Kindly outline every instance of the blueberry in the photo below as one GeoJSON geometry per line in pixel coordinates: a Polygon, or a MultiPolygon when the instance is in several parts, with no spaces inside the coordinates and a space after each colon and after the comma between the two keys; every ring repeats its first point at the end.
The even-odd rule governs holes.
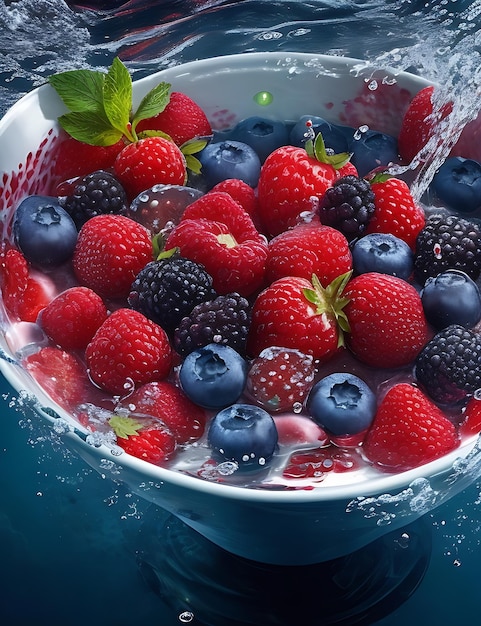
{"type": "Polygon", "coordinates": [[[208,430],[208,443],[213,450],[214,454],[224,460],[229,460],[237,462],[240,468],[264,467],[271,459],[276,450],[278,441],[278,435],[275,423],[270,414],[260,407],[246,404],[235,404],[221,410],[213,419],[208,430]]]}
{"type": "Polygon", "coordinates": [[[230,139],[236,141],[242,142],[252,147],[259,157],[261,162],[264,162],[267,157],[271,152],[280,147],[288,144],[289,140],[289,133],[285,123],[281,121],[275,121],[257,116],[253,116],[239,122],[234,128],[230,134],[230,139]]]}
{"type": "Polygon", "coordinates": [[[367,384],[361,379],[351,373],[334,373],[323,378],[314,385],[308,397],[307,408],[314,421],[328,432],[335,436],[354,435],[368,428],[373,421],[376,410],[376,396],[367,384]]]}
{"type": "Polygon", "coordinates": [[[220,409],[236,402],[244,390],[247,377],[247,362],[233,349],[227,345],[211,343],[192,352],[186,357],[180,369],[179,376],[180,383],[186,395],[195,403],[207,409],[220,409]]]}
{"type": "Polygon", "coordinates": [[[220,142],[214,142],[209,144],[197,155],[201,163],[202,168],[201,173],[204,180],[208,188],[211,188],[223,180],[233,178],[242,180],[252,187],[256,187],[259,179],[261,166],[260,160],[254,149],[245,143],[231,140],[225,140],[220,142]]]}
{"type": "MultiPolygon", "coordinates": [[[[347,136],[343,129],[330,123],[323,118],[316,116],[303,115],[298,121],[291,130],[290,137],[290,143],[295,146],[303,146],[308,138],[306,122],[312,122],[312,129],[316,135],[321,132],[326,147],[332,149],[336,153],[348,152],[348,143],[347,136]]],[[[355,131],[352,129],[351,134],[355,131]]]]}
{"type": "Polygon", "coordinates": [[[27,260],[34,265],[43,268],[58,267],[72,257],[76,243],[78,233],[74,222],[67,212],[61,207],[57,198],[48,196],[33,195],[24,199],[17,208],[14,216],[13,229],[14,241],[27,260]]]}
{"type": "Polygon", "coordinates": [[[467,328],[471,328],[476,325],[481,318],[481,296],[478,286],[468,275],[461,271],[452,269],[441,273],[433,278],[429,278],[421,292],[421,298],[426,319],[437,330],[441,330],[452,324],[463,326],[467,328]]]}
{"type": "Polygon", "coordinates": [[[399,160],[398,153],[398,145],[395,137],[377,131],[367,130],[366,132],[362,132],[355,133],[349,146],[349,150],[352,154],[351,161],[358,171],[359,176],[364,176],[373,170],[381,166],[386,166],[391,163],[395,163],[399,160]]]}
{"type": "Polygon", "coordinates": [[[472,213],[481,207],[481,164],[477,161],[460,157],[452,157],[445,161],[433,178],[431,188],[446,207],[453,211],[463,213],[472,213]]]}
{"type": "Polygon", "coordinates": [[[370,272],[376,272],[392,275],[406,280],[411,276],[413,269],[414,255],[407,243],[391,234],[377,233],[373,233],[364,236],[355,243],[352,250],[353,266],[355,273],[360,274],[370,272]]]}

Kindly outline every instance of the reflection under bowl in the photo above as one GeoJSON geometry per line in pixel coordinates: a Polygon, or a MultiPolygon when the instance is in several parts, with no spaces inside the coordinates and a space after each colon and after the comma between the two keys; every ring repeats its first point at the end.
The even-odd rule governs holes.
{"type": "MultiPolygon", "coordinates": [[[[212,482],[153,465],[125,454],[119,456],[105,444],[91,445],[82,426],[53,402],[21,367],[6,336],[7,324],[5,316],[0,339],[4,357],[0,361],[1,372],[16,390],[26,390],[34,400],[30,403],[41,419],[48,420],[67,445],[96,470],[126,484],[134,492],[171,513],[214,543],[232,553],[249,559],[273,564],[294,565],[317,563],[347,555],[390,532],[403,527],[450,498],[476,480],[481,470],[481,452],[474,438],[444,457],[417,469],[394,475],[369,472],[351,481],[348,474],[337,484],[327,483],[309,490],[274,490],[246,488],[212,482]]],[[[305,114],[307,103],[316,109],[311,113],[354,127],[364,124],[381,131],[397,135],[402,114],[413,95],[428,82],[411,74],[375,68],[355,59],[295,53],[253,53],[204,60],[170,68],[136,82],[134,86],[134,100],[139,101],[148,90],[160,81],[170,82],[174,90],[183,91],[195,99],[206,111],[214,128],[221,130],[248,116],[260,115],[293,121],[305,114]]],[[[49,155],[59,131],[55,120],[65,109],[56,95],[47,84],[25,96],[8,112],[0,123],[1,219],[4,237],[8,237],[14,207],[26,194],[47,192],[55,174],[49,166],[49,155]]]]}

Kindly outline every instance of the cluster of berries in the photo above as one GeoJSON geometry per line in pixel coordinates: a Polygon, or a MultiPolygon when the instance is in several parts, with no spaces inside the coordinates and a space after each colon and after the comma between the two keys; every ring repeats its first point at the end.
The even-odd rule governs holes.
{"type": "MultiPolygon", "coordinates": [[[[90,146],[70,136],[60,147],[63,178],[75,177],[58,187],[56,196],[29,196],[17,208],[13,223],[13,243],[1,253],[2,299],[12,319],[39,324],[50,344],[24,358],[24,365],[49,393],[89,428],[115,432],[117,443],[129,453],[157,464],[171,460],[178,450],[205,436],[212,457],[250,468],[267,465],[281,445],[292,451],[284,475],[290,477],[312,476],[334,469],[345,471],[367,461],[387,471],[400,471],[426,463],[459,446],[460,436],[481,430],[477,392],[481,387],[481,339],[476,327],[481,317],[481,297],[476,282],[481,270],[481,228],[473,221],[442,208],[427,217],[403,180],[383,174],[360,176],[365,167],[359,147],[355,167],[348,153],[334,153],[321,133],[302,135],[300,145],[290,145],[288,132],[268,120],[245,123],[234,129],[236,140],[199,141],[213,134],[205,114],[187,95],[173,92],[155,115],[139,115],[128,144],[116,135],[110,148],[90,146]],[[187,181],[204,189],[172,222],[162,218],[161,208],[146,226],[133,218],[132,203],[152,188],[183,187],[187,181]],[[214,171],[209,165],[221,151],[235,151],[239,157],[234,170],[214,171]],[[100,169],[84,172],[81,158],[67,159],[73,145],[100,169]],[[242,177],[246,154],[255,151],[259,172],[242,177]],[[277,139],[266,150],[270,124],[277,139]],[[197,150],[202,171],[191,157],[197,150]],[[262,126],[263,142],[255,132],[262,126]]],[[[429,111],[420,110],[419,96],[405,116],[397,151],[406,158],[429,111]]],[[[429,108],[430,87],[421,100],[429,108]]]]}

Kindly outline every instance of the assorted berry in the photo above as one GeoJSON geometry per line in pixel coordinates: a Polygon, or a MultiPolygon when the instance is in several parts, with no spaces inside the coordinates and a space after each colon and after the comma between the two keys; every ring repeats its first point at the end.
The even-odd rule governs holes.
{"type": "Polygon", "coordinates": [[[15,212],[13,226],[14,242],[29,263],[37,267],[45,269],[59,266],[71,259],[77,242],[77,230],[73,221],[66,211],[61,207],[57,198],[44,196],[30,196],[21,202],[15,212]]]}
{"type": "Polygon", "coordinates": [[[339,178],[325,193],[319,206],[319,216],[322,223],[333,227],[342,232],[349,241],[363,234],[375,210],[375,197],[369,182],[363,178],[352,175],[339,178]]]}
{"type": "Polygon", "coordinates": [[[87,220],[97,215],[106,214],[124,214],[128,208],[128,201],[126,192],[118,180],[112,173],[102,170],[97,170],[75,181],[73,188],[67,196],[59,198],[61,205],[73,219],[79,231],[87,220]]]}
{"type": "Polygon", "coordinates": [[[292,122],[249,117],[221,136],[214,133],[204,112],[190,97],[161,82],[133,109],[130,75],[117,58],[107,73],[64,72],[49,80],[69,109],[58,121],[66,133],[56,154],[57,196],[29,196],[15,209],[9,241],[5,241],[0,256],[1,295],[17,342],[27,328],[37,338],[20,357],[23,366],[49,395],[84,426],[142,460],[207,478],[211,467],[219,467],[217,479],[229,482],[229,474],[242,469],[240,482],[282,488],[309,488],[338,472],[405,471],[441,457],[481,430],[479,391],[481,387],[481,299],[478,281],[481,271],[481,229],[473,218],[480,207],[477,163],[457,157],[438,170],[429,193],[438,204],[426,213],[404,180],[378,169],[414,159],[450,108],[436,105],[433,87],[421,91],[412,101],[397,138],[366,128],[347,128],[308,114],[292,122]],[[82,96],[72,97],[72,86],[81,79],[91,85],[82,96]]]}

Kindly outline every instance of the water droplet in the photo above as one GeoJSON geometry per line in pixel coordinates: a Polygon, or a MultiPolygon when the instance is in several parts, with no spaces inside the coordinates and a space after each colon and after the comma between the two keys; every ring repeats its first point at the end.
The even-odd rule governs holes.
{"type": "Polygon", "coordinates": [[[442,249],[440,244],[439,243],[435,243],[433,247],[433,252],[436,259],[441,259],[442,257],[442,249]]]}
{"type": "Polygon", "coordinates": [[[194,614],[190,611],[183,611],[183,612],[179,614],[178,618],[180,622],[186,624],[191,623],[194,619],[194,614]]]}
{"type": "Polygon", "coordinates": [[[376,80],[374,79],[372,79],[368,84],[368,88],[370,91],[374,91],[378,88],[378,84],[376,80]]]}
{"type": "Polygon", "coordinates": [[[256,93],[253,98],[257,105],[264,106],[270,105],[273,101],[274,97],[273,97],[272,93],[271,93],[267,91],[262,91],[257,93],[256,93]]]}
{"type": "Polygon", "coordinates": [[[302,412],[303,408],[303,406],[301,402],[295,402],[292,407],[293,411],[295,414],[299,414],[302,412]]]}

